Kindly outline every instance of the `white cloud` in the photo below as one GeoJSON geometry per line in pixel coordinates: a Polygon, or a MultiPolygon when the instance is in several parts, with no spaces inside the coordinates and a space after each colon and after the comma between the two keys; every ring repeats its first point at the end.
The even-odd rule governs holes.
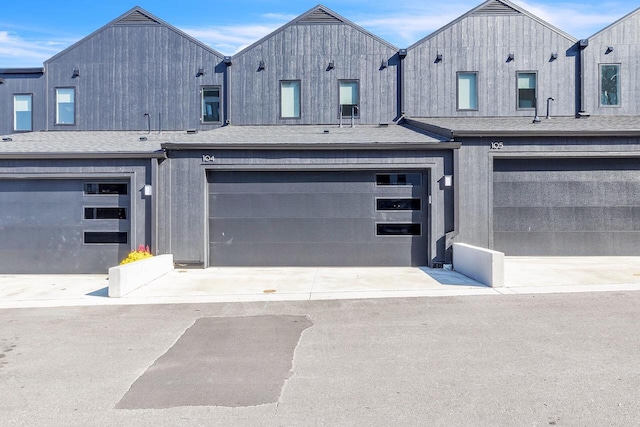
{"type": "Polygon", "coordinates": [[[270,25],[262,24],[257,24],[253,25],[222,26],[193,28],[181,28],[181,30],[202,42],[210,46],[224,54],[234,54],[270,33],[283,24],[276,24],[270,25]]]}
{"type": "Polygon", "coordinates": [[[12,67],[41,66],[44,61],[69,45],[71,41],[61,41],[49,40],[45,41],[37,40],[26,40],[11,32],[5,31],[0,31],[0,57],[2,60],[0,67],[7,68],[12,67]]]}

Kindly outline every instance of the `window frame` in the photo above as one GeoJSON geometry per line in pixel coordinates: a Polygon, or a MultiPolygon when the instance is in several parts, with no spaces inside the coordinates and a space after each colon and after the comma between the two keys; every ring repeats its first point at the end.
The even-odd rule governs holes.
{"type": "Polygon", "coordinates": [[[14,133],[23,132],[32,132],[33,130],[34,119],[33,114],[33,93],[13,93],[13,126],[12,128],[14,133]],[[16,104],[15,106],[17,96],[30,96],[30,125],[28,130],[22,129],[16,129],[17,122],[16,117],[17,110],[16,112],[16,104]]]}
{"type": "Polygon", "coordinates": [[[599,107],[606,108],[622,108],[621,85],[621,73],[622,63],[598,63],[598,103],[599,107]],[[603,66],[616,66],[618,70],[617,73],[617,104],[602,104],[602,70],[603,66]]]}
{"type": "Polygon", "coordinates": [[[199,109],[200,113],[199,117],[199,121],[201,125],[218,125],[222,123],[223,108],[222,89],[222,85],[200,85],[199,102],[199,109]],[[218,91],[219,104],[218,107],[218,121],[204,121],[204,91],[208,89],[217,89],[218,91]]]}
{"type": "Polygon", "coordinates": [[[478,83],[478,79],[479,71],[457,71],[456,74],[456,111],[479,111],[479,97],[478,99],[479,92],[478,83]],[[475,96],[476,104],[475,108],[460,108],[460,75],[475,75],[475,96]]]}
{"type": "Polygon", "coordinates": [[[342,107],[344,105],[356,105],[356,112],[353,116],[354,119],[360,118],[360,111],[361,107],[360,98],[360,79],[338,79],[338,100],[339,114],[339,118],[351,118],[351,115],[344,115],[342,107]],[[341,104],[341,93],[342,83],[356,83],[356,94],[357,98],[356,100],[356,104],[341,104]]]}
{"type": "Polygon", "coordinates": [[[75,126],[77,123],[77,87],[73,86],[61,86],[54,88],[55,97],[54,98],[54,111],[55,117],[54,126],[75,126]],[[59,96],[58,91],[62,89],[69,89],[73,90],[73,123],[60,123],[59,105],[58,96],[59,96]]]}
{"type": "Polygon", "coordinates": [[[300,79],[283,79],[279,81],[279,118],[283,120],[296,120],[301,119],[302,115],[302,87],[300,79]],[[283,90],[282,92],[283,83],[298,83],[298,116],[283,116],[283,90]]]}
{"type": "Polygon", "coordinates": [[[520,110],[527,111],[535,110],[537,102],[538,94],[538,70],[521,70],[516,72],[516,110],[520,110]],[[534,102],[533,100],[534,105],[531,107],[520,107],[520,99],[519,76],[522,74],[533,74],[535,77],[534,102]]]}

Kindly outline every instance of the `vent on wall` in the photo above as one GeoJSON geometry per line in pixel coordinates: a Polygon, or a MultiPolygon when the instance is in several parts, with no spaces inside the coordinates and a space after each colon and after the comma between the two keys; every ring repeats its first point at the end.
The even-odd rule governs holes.
{"type": "Polygon", "coordinates": [[[158,22],[144,14],[139,11],[135,11],[116,22],[116,25],[138,25],[142,24],[146,25],[153,24],[159,24],[158,22]]]}
{"type": "Polygon", "coordinates": [[[317,9],[305,17],[301,19],[298,23],[311,24],[331,24],[342,23],[343,21],[325,11],[321,9],[317,9]]]}
{"type": "Polygon", "coordinates": [[[519,11],[497,0],[494,0],[483,7],[475,11],[472,15],[509,15],[520,14],[519,11]]]}

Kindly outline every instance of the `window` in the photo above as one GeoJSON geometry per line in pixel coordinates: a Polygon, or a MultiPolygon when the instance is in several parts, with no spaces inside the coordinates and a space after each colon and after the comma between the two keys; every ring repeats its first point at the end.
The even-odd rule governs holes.
{"type": "Polygon", "coordinates": [[[300,81],[296,80],[297,81],[281,81],[280,86],[281,106],[280,110],[281,118],[300,118],[300,81]]]}
{"type": "Polygon", "coordinates": [[[84,207],[84,219],[112,219],[123,220],[127,219],[126,208],[120,207],[84,207]]]}
{"type": "Polygon", "coordinates": [[[32,131],[32,94],[16,94],[14,97],[14,131],[32,131]]]}
{"type": "Polygon", "coordinates": [[[421,235],[421,224],[417,223],[386,223],[384,224],[376,224],[376,235],[381,236],[404,235],[421,235]]]}
{"type": "Polygon", "coordinates": [[[84,183],[84,194],[95,195],[128,195],[128,187],[126,183],[84,183]]]}
{"type": "Polygon", "coordinates": [[[620,80],[619,76],[620,68],[620,64],[600,64],[600,106],[620,106],[620,80]]]}
{"type": "Polygon", "coordinates": [[[418,186],[422,185],[422,174],[418,173],[393,173],[391,174],[376,174],[376,185],[410,186],[418,186]]]}
{"type": "Polygon", "coordinates": [[[215,123],[220,122],[220,87],[203,87],[201,90],[201,95],[202,115],[201,119],[202,123],[215,123]]]}
{"type": "Polygon", "coordinates": [[[75,125],[75,88],[56,88],[56,125],[75,125]]]}
{"type": "Polygon", "coordinates": [[[342,117],[359,117],[359,85],[358,81],[348,80],[343,80],[339,82],[339,97],[340,109],[342,117]]]}
{"type": "Polygon", "coordinates": [[[84,232],[84,244],[127,244],[128,238],[128,232],[84,232]]]}
{"type": "Polygon", "coordinates": [[[418,211],[421,210],[421,198],[381,198],[376,200],[376,209],[379,211],[386,211],[409,210],[414,210],[418,211]]]}
{"type": "Polygon", "coordinates": [[[518,99],[517,104],[519,109],[526,109],[535,108],[537,93],[536,89],[537,87],[536,83],[537,77],[536,72],[519,72],[517,75],[517,84],[518,94],[517,92],[518,99]]]}
{"type": "Polygon", "coordinates": [[[458,110],[478,110],[477,72],[459,72],[457,75],[457,92],[458,96],[457,105],[458,110]]]}

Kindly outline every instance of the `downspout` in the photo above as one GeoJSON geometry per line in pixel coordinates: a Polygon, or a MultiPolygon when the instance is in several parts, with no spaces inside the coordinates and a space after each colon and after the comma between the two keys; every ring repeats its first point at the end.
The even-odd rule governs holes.
{"type": "Polygon", "coordinates": [[[459,234],[459,193],[458,189],[459,183],[459,149],[452,149],[453,177],[452,196],[454,221],[453,222],[453,229],[445,234],[445,264],[453,264],[453,249],[452,247],[455,239],[459,234]]]}
{"type": "Polygon", "coordinates": [[[232,58],[226,55],[223,60],[224,67],[223,82],[223,119],[222,124],[223,126],[231,124],[230,116],[231,118],[231,104],[229,101],[230,86],[231,82],[230,68],[232,65],[232,58]]]}
{"type": "Polygon", "coordinates": [[[580,96],[579,103],[579,110],[576,116],[579,118],[582,117],[587,117],[590,115],[586,112],[585,107],[586,94],[585,91],[585,63],[583,55],[583,51],[588,47],[589,41],[588,39],[581,39],[578,43],[578,53],[577,57],[579,62],[579,77],[578,82],[580,90],[579,91],[580,96]]]}
{"type": "Polygon", "coordinates": [[[405,87],[404,80],[404,72],[403,61],[407,55],[407,49],[399,49],[398,54],[398,74],[397,81],[398,79],[397,100],[398,108],[396,120],[399,122],[405,115],[405,98],[404,93],[405,87]]]}

